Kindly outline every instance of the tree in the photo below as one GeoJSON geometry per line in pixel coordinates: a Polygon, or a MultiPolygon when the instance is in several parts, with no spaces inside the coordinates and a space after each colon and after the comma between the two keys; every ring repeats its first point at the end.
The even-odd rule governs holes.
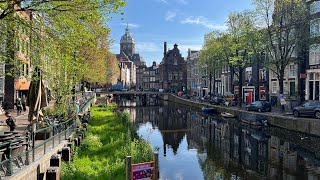
{"type": "Polygon", "coordinates": [[[84,11],[91,11],[99,9],[107,13],[114,12],[118,12],[119,8],[125,6],[125,0],[108,0],[98,1],[76,0],[72,0],[68,1],[60,0],[48,0],[44,1],[32,0],[0,0],[0,20],[4,19],[5,17],[16,12],[26,11],[41,12],[41,13],[51,11],[58,11],[62,12],[69,11],[75,12],[84,11]]]}
{"type": "Polygon", "coordinates": [[[221,33],[217,31],[215,31],[209,33],[205,35],[205,42],[201,51],[200,52],[200,57],[198,63],[201,68],[201,72],[209,73],[209,94],[212,95],[212,87],[211,83],[213,77],[213,81],[214,93],[216,94],[215,84],[216,76],[221,70],[224,63],[222,56],[223,54],[223,49],[222,44],[219,40],[220,37],[221,39],[221,33]]]}
{"type": "Polygon", "coordinates": [[[255,19],[252,12],[248,11],[243,12],[234,12],[229,15],[228,22],[228,32],[230,33],[231,43],[230,49],[233,54],[230,58],[230,64],[234,70],[237,69],[237,72],[235,72],[239,79],[239,85],[238,104],[240,108],[242,105],[242,91],[243,71],[246,66],[250,63],[249,58],[253,59],[252,56],[256,54],[259,61],[261,56],[259,56],[261,51],[263,47],[262,43],[263,37],[261,33],[263,30],[259,30],[255,24],[255,19]]]}
{"type": "MultiPolygon", "coordinates": [[[[268,66],[269,70],[276,74],[279,84],[279,94],[283,94],[284,90],[284,76],[286,67],[292,62],[297,62],[296,55],[297,55],[298,47],[303,47],[307,40],[307,13],[308,13],[305,2],[300,0],[253,0],[256,7],[257,16],[260,17],[261,23],[265,28],[266,42],[267,43],[266,50],[269,59],[268,66]]],[[[284,109],[282,106],[282,112],[284,109]]]]}

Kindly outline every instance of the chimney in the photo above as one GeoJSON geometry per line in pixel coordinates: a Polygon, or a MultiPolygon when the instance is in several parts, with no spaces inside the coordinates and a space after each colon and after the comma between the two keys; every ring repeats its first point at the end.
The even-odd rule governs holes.
{"type": "Polygon", "coordinates": [[[168,53],[167,52],[167,42],[164,42],[164,54],[168,53]]]}

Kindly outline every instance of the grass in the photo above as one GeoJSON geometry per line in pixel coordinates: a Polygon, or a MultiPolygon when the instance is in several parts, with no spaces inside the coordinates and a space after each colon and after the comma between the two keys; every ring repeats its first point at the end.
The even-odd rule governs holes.
{"type": "Polygon", "coordinates": [[[91,120],[86,137],[81,146],[76,150],[73,161],[68,164],[64,163],[62,167],[62,179],[71,180],[78,179],[110,179],[114,180],[118,179],[121,180],[125,179],[125,159],[127,155],[131,155],[133,164],[152,160],[152,148],[150,143],[136,137],[136,132],[132,125],[129,122],[129,114],[123,113],[117,115],[112,111],[113,106],[107,108],[101,105],[98,107],[92,108],[91,113],[92,113],[91,120]]]}

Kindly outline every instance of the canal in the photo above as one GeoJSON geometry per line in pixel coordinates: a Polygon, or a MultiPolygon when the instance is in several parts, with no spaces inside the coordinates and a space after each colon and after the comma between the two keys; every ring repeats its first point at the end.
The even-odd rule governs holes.
{"type": "Polygon", "coordinates": [[[274,127],[260,128],[256,128],[240,123],[235,119],[223,119],[219,114],[208,116],[202,114],[201,110],[194,109],[178,104],[166,102],[161,102],[157,100],[152,100],[147,103],[136,102],[122,99],[119,103],[125,109],[130,112],[132,121],[136,124],[138,135],[150,142],[155,150],[159,151],[160,178],[176,180],[229,179],[306,179],[316,180],[320,179],[320,138],[286,130],[274,127]]]}

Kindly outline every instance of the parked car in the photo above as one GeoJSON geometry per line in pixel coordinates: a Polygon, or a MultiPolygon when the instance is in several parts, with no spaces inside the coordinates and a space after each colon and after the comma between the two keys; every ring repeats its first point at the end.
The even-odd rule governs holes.
{"type": "Polygon", "coordinates": [[[295,117],[299,117],[301,115],[313,116],[319,119],[320,117],[320,102],[318,101],[306,101],[300,106],[296,106],[298,107],[293,108],[293,113],[295,117]]]}
{"type": "Polygon", "coordinates": [[[216,96],[212,98],[211,103],[212,104],[219,105],[224,103],[224,101],[223,97],[219,96],[216,96]]]}
{"type": "Polygon", "coordinates": [[[250,104],[246,106],[246,110],[249,111],[257,111],[259,112],[266,111],[270,112],[271,110],[271,106],[269,102],[265,101],[257,101],[253,102],[250,104]]]}

